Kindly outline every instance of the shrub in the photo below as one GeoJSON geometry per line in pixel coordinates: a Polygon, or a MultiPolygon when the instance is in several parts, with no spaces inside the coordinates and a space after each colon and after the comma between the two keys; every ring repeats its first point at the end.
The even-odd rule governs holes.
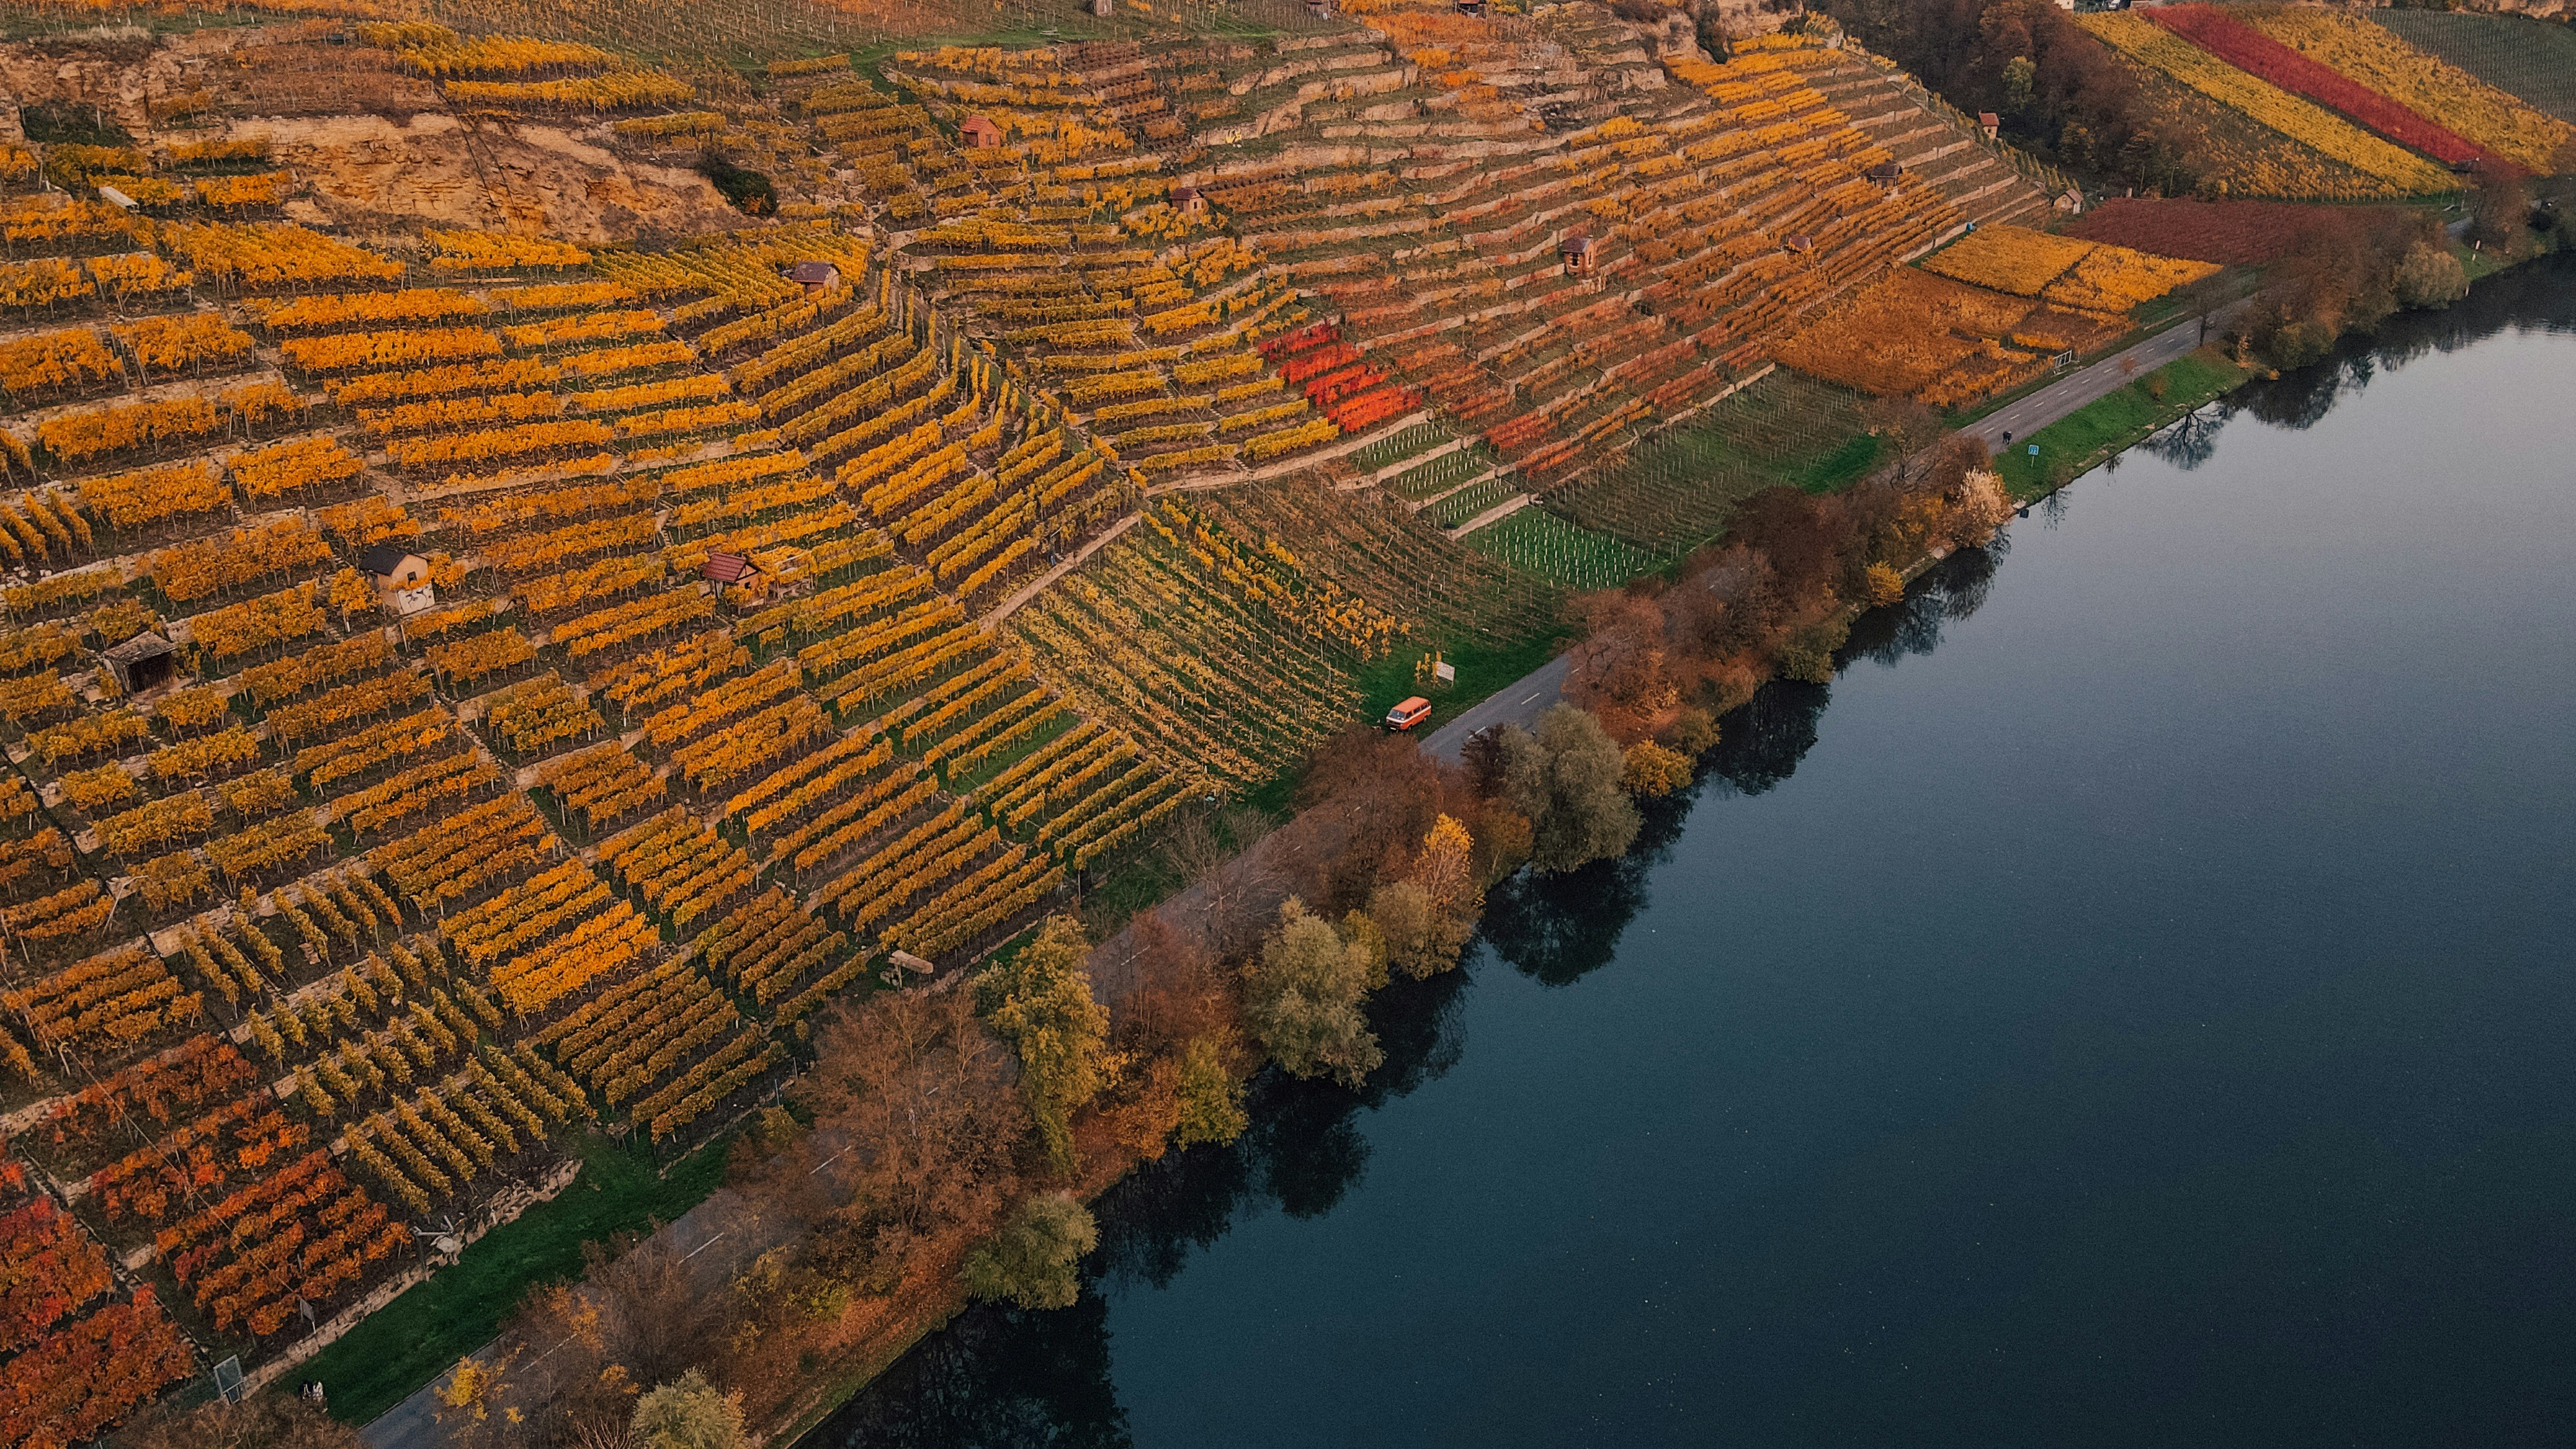
{"type": "Polygon", "coordinates": [[[995,1237],[968,1253],[961,1276],[969,1294],[991,1301],[1007,1301],[1023,1308],[1040,1309],[1069,1307],[1080,1293],[1076,1263],[1098,1243],[1098,1228],[1090,1211],[1068,1193],[1043,1194],[1024,1203],[995,1237]]]}

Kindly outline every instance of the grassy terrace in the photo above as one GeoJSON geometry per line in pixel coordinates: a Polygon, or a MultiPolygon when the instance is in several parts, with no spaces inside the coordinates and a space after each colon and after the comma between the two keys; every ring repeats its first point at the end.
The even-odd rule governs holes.
{"type": "Polygon", "coordinates": [[[347,1422],[371,1421],[495,1336],[503,1320],[535,1284],[579,1275],[585,1245],[672,1221],[710,1194],[721,1181],[726,1154],[722,1138],[673,1164],[665,1175],[644,1151],[593,1136],[580,1143],[581,1173],[562,1193],[473,1243],[456,1263],[402,1294],[313,1359],[296,1376],[325,1382],[333,1415],[347,1422]]]}

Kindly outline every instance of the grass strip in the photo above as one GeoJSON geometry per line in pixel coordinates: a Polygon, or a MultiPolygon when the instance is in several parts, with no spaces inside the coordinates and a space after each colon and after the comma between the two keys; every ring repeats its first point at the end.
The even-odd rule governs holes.
{"type": "Polygon", "coordinates": [[[471,1244],[457,1262],[408,1290],[316,1356],[294,1376],[324,1383],[331,1414],[345,1422],[363,1424],[389,1409],[494,1337],[531,1285],[580,1275],[583,1245],[674,1220],[709,1195],[721,1182],[725,1156],[722,1138],[682,1160],[664,1177],[642,1148],[624,1148],[594,1134],[580,1141],[581,1173],[563,1192],[471,1244]]]}
{"type": "Polygon", "coordinates": [[[2009,444],[1996,463],[2009,493],[2018,502],[2040,497],[2243,382],[2249,374],[2206,347],[2181,358],[2090,403],[2033,434],[2009,444]]]}

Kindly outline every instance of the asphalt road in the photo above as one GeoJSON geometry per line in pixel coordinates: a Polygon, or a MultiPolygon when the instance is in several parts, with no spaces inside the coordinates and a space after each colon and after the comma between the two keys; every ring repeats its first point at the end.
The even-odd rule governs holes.
{"type": "Polygon", "coordinates": [[[1457,763],[1468,738],[1480,729],[1515,723],[1531,728],[1543,712],[1558,701],[1570,667],[1570,656],[1559,655],[1537,670],[1472,707],[1425,739],[1422,747],[1442,761],[1457,763]]]}
{"type": "Polygon", "coordinates": [[[2195,350],[2206,337],[2217,337],[2246,302],[2239,301],[2190,321],[2182,322],[2109,358],[2079,370],[2012,403],[1961,431],[1965,435],[1979,438],[1998,452],[2087,404],[2152,371],[2195,350]]]}

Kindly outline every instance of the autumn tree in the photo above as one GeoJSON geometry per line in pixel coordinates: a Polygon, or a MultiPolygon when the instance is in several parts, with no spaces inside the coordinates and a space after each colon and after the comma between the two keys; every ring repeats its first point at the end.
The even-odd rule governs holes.
{"type": "Polygon", "coordinates": [[[822,1208],[813,1251],[816,1265],[868,1292],[889,1293],[898,1284],[926,1243],[955,1230],[980,1230],[1014,1186],[1010,1163],[1031,1126],[1028,1108],[1016,1084],[1008,1047],[986,1027],[963,992],[904,992],[875,999],[861,1009],[840,1008],[818,1036],[816,1066],[798,1092],[815,1113],[815,1137],[858,1145],[845,1158],[817,1163],[816,1180],[835,1183],[834,1200],[822,1208]]]}
{"type": "Polygon", "coordinates": [[[1383,1060],[1383,1053],[1364,1019],[1362,1004],[1374,978],[1384,967],[1365,940],[1350,938],[1293,898],[1281,907],[1280,924],[1246,972],[1244,1011],[1249,1028],[1276,1062],[1296,1077],[1328,1075],[1354,1088],[1383,1060]]]}
{"type": "Polygon", "coordinates": [[[746,1443],[740,1394],[724,1394],[712,1386],[701,1372],[693,1368],[674,1381],[656,1387],[638,1400],[630,1427],[642,1449],[739,1449],[746,1443]]]}
{"type": "Polygon", "coordinates": [[[1438,816],[1405,876],[1383,884],[1373,893],[1368,914],[1385,942],[1390,967],[1419,979],[1456,965],[1482,910],[1483,892],[1474,858],[1475,843],[1465,825],[1447,814],[1438,816]]]}
{"type": "Polygon", "coordinates": [[[1560,872],[1625,853],[1641,825],[1638,814],[1622,785],[1626,757],[1593,716],[1570,705],[1558,704],[1542,716],[1535,734],[1515,726],[1503,732],[1507,761],[1505,794],[1513,808],[1530,821],[1533,835],[1530,863],[1541,872],[1560,872]]]}
{"type": "Polygon", "coordinates": [[[1199,939],[1175,926],[1162,909],[1137,915],[1125,934],[1126,955],[1105,969],[1098,952],[1093,959],[1100,989],[1116,1003],[1111,1007],[1112,1040],[1122,1049],[1158,1054],[1225,1027],[1230,1021],[1227,983],[1213,955],[1199,939]]]}
{"type": "Polygon", "coordinates": [[[1633,794],[1648,797],[1661,797],[1688,786],[1692,777],[1692,763],[1689,757],[1650,740],[1630,746],[1623,757],[1622,785],[1633,794]]]}
{"type": "Polygon", "coordinates": [[[2444,307],[2465,297],[2469,291],[2469,282],[2464,268],[2455,254],[2448,249],[2420,243],[2409,251],[2399,266],[2396,285],[2400,300],[2409,308],[2428,309],[2444,307]]]}
{"type": "Polygon", "coordinates": [[[131,1449],[362,1449],[363,1441],[356,1430],[331,1418],[320,1405],[279,1393],[257,1395],[239,1404],[218,1401],[186,1411],[160,1410],[135,1426],[125,1438],[131,1449]]]}
{"type": "Polygon", "coordinates": [[[1078,1166],[1070,1126],[1072,1115],[1101,1091],[1108,1016],[1095,998],[1088,969],[1089,945],[1079,925],[1068,916],[1050,916],[1034,939],[1010,958],[984,970],[974,981],[979,1004],[996,1031],[1012,1045],[1020,1060],[1023,1095],[1050,1162],[1058,1172],[1069,1174],[1078,1166]]]}
{"type": "Polygon", "coordinates": [[[1675,688],[1666,670],[1665,614],[1653,599],[1637,592],[1622,591],[1593,597],[1585,609],[1586,637],[1569,652],[1570,665],[1565,690],[1567,697],[1597,716],[1616,719],[1631,728],[1643,725],[1675,702],[1675,688]]]}
{"type": "Polygon", "coordinates": [[[1248,1126],[1241,1081],[1228,1070],[1220,1040],[1213,1035],[1194,1038],[1181,1053],[1177,1063],[1176,1096],[1179,1110],[1173,1141],[1183,1147],[1201,1143],[1222,1144],[1234,1141],[1248,1126]]]}
{"type": "Polygon", "coordinates": [[[1067,1192],[1043,1193],[1024,1202],[995,1236],[973,1249],[966,1257],[961,1277],[970,1295],[991,1301],[1005,1301],[1027,1309],[1050,1309],[1070,1306],[1079,1295],[1078,1260],[1098,1244],[1097,1224],[1089,1210],[1067,1192]]]}

